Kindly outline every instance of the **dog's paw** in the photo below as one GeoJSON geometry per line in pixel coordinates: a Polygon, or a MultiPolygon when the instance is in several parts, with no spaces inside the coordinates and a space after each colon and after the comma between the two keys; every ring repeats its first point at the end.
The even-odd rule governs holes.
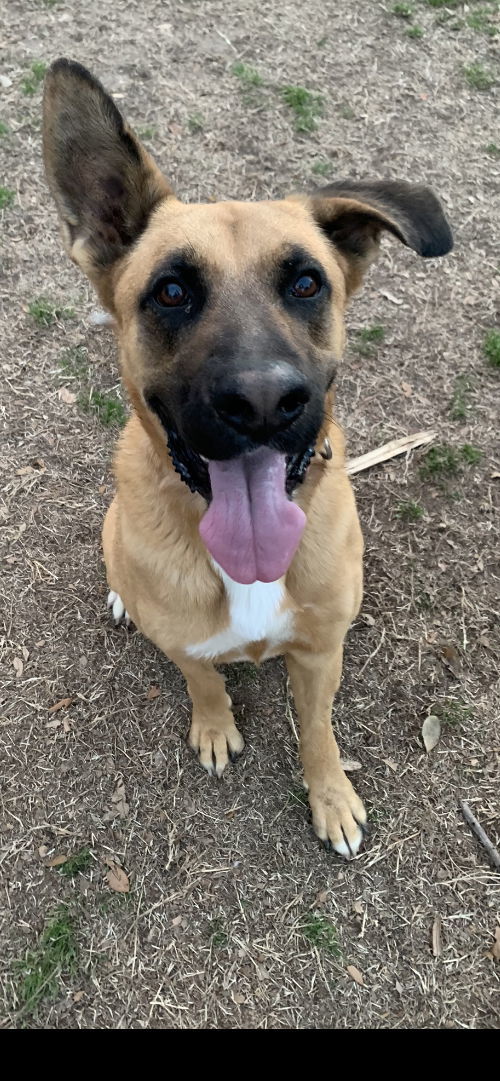
{"type": "Polygon", "coordinates": [[[227,720],[219,723],[211,724],[206,720],[199,720],[194,714],[188,739],[189,745],[198,755],[200,763],[207,772],[220,778],[229,760],[234,761],[244,749],[244,740],[237,728],[231,715],[227,720]]]}
{"type": "Polygon", "coordinates": [[[346,859],[356,856],[362,844],[367,817],[362,801],[357,795],[347,777],[343,773],[318,786],[311,785],[309,796],[314,830],[327,849],[333,850],[346,859]]]}
{"type": "Polygon", "coordinates": [[[123,619],[126,626],[129,626],[130,622],[130,617],[119,594],[112,590],[108,593],[107,604],[108,610],[111,609],[115,625],[118,626],[123,619]]]}

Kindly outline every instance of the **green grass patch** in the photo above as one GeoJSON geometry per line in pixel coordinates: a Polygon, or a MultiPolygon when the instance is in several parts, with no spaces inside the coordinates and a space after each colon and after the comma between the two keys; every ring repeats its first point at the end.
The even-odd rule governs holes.
{"type": "Polygon", "coordinates": [[[407,19],[411,19],[414,11],[413,5],[403,2],[399,2],[394,4],[391,10],[394,15],[400,18],[407,19]]]}
{"type": "Polygon", "coordinates": [[[61,353],[59,359],[60,366],[64,373],[70,375],[77,377],[83,377],[89,368],[88,351],[84,346],[79,345],[72,347],[67,347],[61,353]]]}
{"type": "Polygon", "coordinates": [[[331,162],[324,160],[318,160],[313,163],[311,170],[313,174],[319,176],[326,177],[330,175],[332,171],[332,166],[331,162]]]}
{"type": "Polygon", "coordinates": [[[424,30],[418,25],[416,24],[407,29],[407,36],[412,39],[416,40],[421,39],[424,35],[424,30]]]}
{"type": "Polygon", "coordinates": [[[459,6],[459,4],[463,2],[463,0],[423,0],[429,7],[437,9],[448,8],[455,8],[459,6]]]}
{"type": "Polygon", "coordinates": [[[450,403],[449,411],[451,419],[457,421],[467,419],[469,408],[467,397],[472,387],[472,383],[468,376],[460,375],[456,379],[453,394],[450,403]]]}
{"type": "Polygon", "coordinates": [[[415,522],[422,518],[424,512],[422,507],[416,502],[412,500],[408,500],[406,501],[401,501],[396,508],[395,515],[404,522],[415,522]]]}
{"type": "Polygon", "coordinates": [[[85,848],[69,857],[64,863],[57,868],[60,874],[67,877],[73,877],[88,870],[92,862],[92,857],[89,849],[85,848]]]}
{"type": "Polygon", "coordinates": [[[0,186],[0,210],[8,209],[9,207],[13,205],[15,197],[15,192],[7,187],[0,186]]]}
{"type": "Polygon", "coordinates": [[[472,709],[460,700],[452,698],[446,698],[434,704],[431,711],[434,715],[438,716],[443,727],[448,727],[458,728],[471,717],[472,709]]]}
{"type": "Polygon", "coordinates": [[[459,453],[463,462],[468,465],[475,465],[480,461],[483,455],[480,449],[470,444],[464,444],[459,449],[459,453]]]}
{"type": "Polygon", "coordinates": [[[36,947],[27,953],[25,958],[15,966],[17,980],[16,991],[20,1009],[25,1016],[34,1014],[44,1000],[56,998],[60,989],[61,976],[74,976],[78,969],[78,950],[73,921],[65,906],[60,906],[42,934],[36,947]]]}
{"type": "Polygon", "coordinates": [[[323,110],[322,100],[320,96],[300,86],[287,85],[281,88],[281,95],[284,102],[293,111],[296,131],[303,133],[311,133],[317,126],[317,120],[321,117],[323,110]]]}
{"type": "Polygon", "coordinates": [[[228,945],[229,941],[229,935],[224,926],[222,919],[215,917],[211,922],[210,942],[215,949],[219,949],[228,945]]]}
{"type": "Polygon", "coordinates": [[[188,126],[191,133],[195,134],[199,133],[204,130],[205,124],[203,116],[199,112],[195,112],[189,116],[188,121],[188,126]]]}
{"type": "Polygon", "coordinates": [[[311,914],[300,928],[304,937],[309,943],[320,951],[328,954],[333,957],[338,958],[342,955],[337,931],[334,925],[326,916],[311,914]]]}
{"type": "Polygon", "coordinates": [[[127,419],[127,413],[125,407],[120,399],[113,393],[94,389],[82,392],[78,399],[78,403],[85,412],[94,414],[103,426],[107,427],[114,426],[123,427],[127,419]]]}
{"type": "Polygon", "coordinates": [[[482,7],[472,11],[466,18],[467,26],[491,38],[496,36],[499,31],[498,26],[492,20],[498,12],[498,4],[491,7],[482,7]]]}
{"type": "Polygon", "coordinates": [[[29,73],[26,75],[21,83],[21,89],[24,94],[28,96],[34,95],[43,81],[47,68],[47,64],[42,61],[36,61],[32,63],[29,73]]]}
{"type": "Polygon", "coordinates": [[[324,48],[328,41],[328,37],[329,36],[325,35],[323,37],[318,40],[317,45],[318,48],[324,48]]]}
{"type": "Polygon", "coordinates": [[[500,369],[500,330],[492,329],[487,332],[484,342],[483,350],[490,366],[500,369]]]}
{"type": "Polygon", "coordinates": [[[145,126],[137,130],[137,133],[140,138],[150,140],[154,138],[157,134],[157,128],[153,126],[145,126]]]}
{"type": "Polygon", "coordinates": [[[372,356],[377,346],[381,344],[385,336],[385,328],[381,325],[372,325],[374,326],[364,328],[357,333],[354,343],[354,345],[358,353],[363,356],[372,356]]]}
{"type": "Polygon", "coordinates": [[[0,137],[6,136],[10,133],[10,129],[9,129],[7,124],[4,121],[0,120],[0,137]]]}
{"type": "Polygon", "coordinates": [[[261,87],[263,84],[263,79],[254,67],[241,61],[239,61],[232,65],[232,72],[247,88],[252,87],[261,87]]]}
{"type": "Polygon", "coordinates": [[[477,464],[482,456],[482,452],[477,448],[469,444],[456,448],[446,444],[439,444],[430,448],[422,460],[419,471],[421,480],[438,482],[456,475],[460,473],[463,466],[477,464]]]}
{"type": "Polygon", "coordinates": [[[54,303],[44,296],[40,296],[32,301],[28,307],[28,312],[39,326],[48,327],[60,320],[66,320],[74,318],[75,314],[74,309],[68,306],[62,306],[54,303]]]}
{"type": "Polygon", "coordinates": [[[464,67],[464,71],[465,77],[470,87],[483,92],[492,88],[495,84],[496,80],[492,73],[479,62],[464,67]]]}
{"type": "Polygon", "coordinates": [[[500,146],[492,141],[484,147],[484,150],[494,158],[500,158],[500,146]]]}
{"type": "Polygon", "coordinates": [[[29,304],[28,309],[29,313],[41,327],[49,327],[59,320],[68,320],[75,317],[75,312],[72,307],[55,304],[45,297],[42,296],[35,299],[29,304]]]}

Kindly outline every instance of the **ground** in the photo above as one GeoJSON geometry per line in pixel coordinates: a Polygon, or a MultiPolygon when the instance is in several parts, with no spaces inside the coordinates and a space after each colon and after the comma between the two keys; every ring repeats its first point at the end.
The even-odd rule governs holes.
{"type": "Polygon", "coordinates": [[[1,1009],[5,1027],[496,1028],[499,1020],[499,967],[490,954],[500,907],[500,879],[458,811],[465,797],[495,844],[499,842],[498,536],[500,356],[499,264],[500,180],[498,3],[425,0],[404,4],[326,0],[317,8],[291,0],[256,6],[253,0],[97,4],[11,0],[4,13],[0,77],[2,397],[3,651],[1,865],[1,1009]],[[61,54],[81,60],[103,80],[183,197],[191,199],[271,197],[340,176],[401,177],[430,183],[444,202],[455,232],[455,253],[429,264],[390,241],[349,314],[350,341],[338,382],[338,408],[351,457],[398,436],[433,427],[441,450],[388,462],[354,478],[366,545],[366,590],[362,613],[349,634],[335,721],[343,756],[359,766],[351,776],[370,811],[370,832],[363,852],[349,866],[320,849],[312,833],[301,787],[294,718],[281,663],[233,667],[227,677],[246,742],[246,754],[218,783],[205,775],[185,744],[190,708],[182,678],[135,630],[114,629],[107,616],[99,529],[112,492],[111,451],[124,414],[112,332],[90,321],[96,303],[89,286],[63,255],[41,165],[40,108],[44,65],[61,54]],[[441,718],[441,741],[427,755],[420,730],[428,713],[441,718]]]}

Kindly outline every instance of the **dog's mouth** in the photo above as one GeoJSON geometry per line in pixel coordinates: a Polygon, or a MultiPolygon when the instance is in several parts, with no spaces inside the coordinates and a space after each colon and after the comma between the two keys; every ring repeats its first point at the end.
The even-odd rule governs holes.
{"type": "Polygon", "coordinates": [[[294,455],[287,455],[266,445],[225,461],[206,460],[185,443],[177,431],[169,427],[167,431],[168,445],[174,468],[189,488],[203,496],[209,505],[200,523],[200,532],[203,542],[214,559],[233,580],[245,584],[276,581],[286,573],[300,541],[306,522],[305,514],[291,499],[293,492],[303,480],[315,451],[313,445],[294,455]]]}

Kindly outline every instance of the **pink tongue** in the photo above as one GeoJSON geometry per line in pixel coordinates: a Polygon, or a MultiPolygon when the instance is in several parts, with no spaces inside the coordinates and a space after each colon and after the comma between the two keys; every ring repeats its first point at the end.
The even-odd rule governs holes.
{"type": "Polygon", "coordinates": [[[264,582],[276,581],[286,573],[302,535],[306,521],[305,513],[287,498],[285,489],[286,469],[286,456],[268,448],[262,448],[254,452],[229,461],[211,461],[208,466],[212,490],[212,501],[200,524],[200,534],[205,545],[215,560],[232,579],[243,584],[250,584],[257,580],[264,582]]]}

